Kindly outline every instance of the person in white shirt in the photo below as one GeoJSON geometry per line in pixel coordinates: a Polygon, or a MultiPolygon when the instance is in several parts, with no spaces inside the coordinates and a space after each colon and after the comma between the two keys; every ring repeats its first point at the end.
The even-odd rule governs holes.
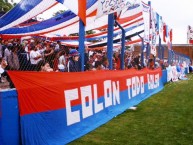
{"type": "Polygon", "coordinates": [[[36,47],[34,46],[36,45],[31,45],[31,46],[30,50],[31,48],[30,55],[31,69],[29,70],[35,71],[36,69],[36,67],[39,61],[42,60],[42,55],[38,52],[36,47]]]}
{"type": "Polygon", "coordinates": [[[61,51],[59,54],[58,65],[58,69],[62,71],[64,71],[66,68],[66,55],[65,51],[61,51]]]}
{"type": "Polygon", "coordinates": [[[55,50],[53,51],[58,52],[59,51],[61,46],[60,41],[57,41],[57,44],[55,46],[55,50]]]}

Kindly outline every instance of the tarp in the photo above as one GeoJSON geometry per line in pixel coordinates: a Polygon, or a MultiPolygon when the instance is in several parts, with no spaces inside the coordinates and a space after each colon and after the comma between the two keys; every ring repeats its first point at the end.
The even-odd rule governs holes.
{"type": "MultiPolygon", "coordinates": [[[[62,14],[44,21],[41,22],[37,24],[31,25],[27,27],[12,27],[8,29],[0,31],[0,34],[3,34],[2,37],[16,37],[27,36],[40,35],[48,33],[59,30],[60,29],[66,28],[67,26],[72,25],[79,22],[79,17],[75,15],[72,11],[68,10],[62,14]]],[[[98,6],[94,3],[96,3],[96,0],[88,0],[87,3],[87,10],[86,12],[88,15],[93,12],[96,8],[94,7],[98,6]]],[[[45,2],[44,4],[46,5],[45,2]]]]}
{"type": "MultiPolygon", "coordinates": [[[[66,36],[72,33],[78,33],[79,31],[79,19],[75,14],[70,11],[66,11],[66,12],[62,14],[48,20],[32,25],[25,27],[20,27],[10,28],[6,30],[2,31],[0,31],[1,37],[5,39],[12,38],[22,37],[27,36],[48,35],[58,35],[62,36],[66,35],[66,36]]],[[[135,27],[142,25],[143,23],[142,11],[139,5],[134,5],[133,7],[129,7],[128,10],[121,14],[120,18],[118,20],[121,25],[125,28],[128,29],[132,30],[128,27],[135,27]]],[[[87,23],[89,23],[90,24],[86,26],[85,30],[99,29],[103,29],[107,28],[108,20],[107,16],[106,16],[96,19],[97,1],[95,0],[88,0],[87,3],[87,23]]],[[[103,37],[107,37],[107,32],[105,32],[104,34],[103,32],[103,37]]],[[[115,28],[115,30],[120,32],[121,31],[117,29],[119,28],[115,28]]],[[[99,38],[101,34],[97,34],[99,38]]],[[[95,37],[97,36],[93,36],[91,37],[95,37]]]]}
{"type": "Polygon", "coordinates": [[[34,17],[50,8],[59,3],[55,0],[29,0],[23,0],[7,13],[0,18],[0,31],[7,29],[22,23],[34,17]]]}
{"type": "Polygon", "coordinates": [[[140,71],[133,69],[122,71],[98,71],[84,72],[70,73],[52,72],[48,73],[40,72],[42,73],[34,72],[20,72],[10,71],[8,72],[16,87],[18,92],[21,128],[22,144],[25,145],[54,145],[52,144],[63,145],[91,131],[101,125],[107,122],[130,107],[135,105],[159,91],[163,88],[162,77],[162,73],[161,69],[153,70],[144,69],[140,71]]]}

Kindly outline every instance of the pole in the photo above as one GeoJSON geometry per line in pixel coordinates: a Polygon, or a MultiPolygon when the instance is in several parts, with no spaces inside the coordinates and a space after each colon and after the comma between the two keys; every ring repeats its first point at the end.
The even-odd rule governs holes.
{"type": "Polygon", "coordinates": [[[79,46],[80,60],[80,68],[83,73],[84,70],[84,58],[85,48],[84,44],[85,38],[85,27],[83,22],[80,18],[79,25],[79,46]]]}
{"type": "Polygon", "coordinates": [[[161,39],[159,35],[159,41],[158,54],[158,58],[161,59],[162,59],[161,44],[161,39]]]}
{"type": "Polygon", "coordinates": [[[122,37],[121,41],[122,39],[122,43],[121,56],[121,70],[124,70],[124,59],[125,45],[125,31],[123,27],[115,20],[115,22],[119,27],[122,31],[122,37]]]}
{"type": "Polygon", "coordinates": [[[108,38],[107,47],[107,55],[109,62],[109,69],[112,70],[113,68],[113,64],[112,60],[113,54],[113,38],[114,24],[114,14],[109,14],[108,17],[108,36],[107,40],[108,38]]]}
{"type": "Polygon", "coordinates": [[[141,48],[141,67],[144,67],[144,51],[143,53],[144,49],[144,40],[138,33],[138,35],[141,39],[142,43],[141,48]]]}

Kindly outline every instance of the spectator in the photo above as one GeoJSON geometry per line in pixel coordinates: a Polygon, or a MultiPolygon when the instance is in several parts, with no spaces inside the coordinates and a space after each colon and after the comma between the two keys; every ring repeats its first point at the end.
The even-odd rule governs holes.
{"type": "Polygon", "coordinates": [[[11,53],[11,49],[13,48],[13,44],[12,43],[8,43],[7,47],[5,46],[6,47],[4,53],[4,58],[7,62],[8,58],[8,57],[11,53]]]}
{"type": "Polygon", "coordinates": [[[36,45],[31,45],[30,57],[31,67],[30,65],[30,70],[35,71],[38,63],[41,59],[42,61],[42,57],[41,54],[37,51],[37,47],[34,46],[36,45]]]}
{"type": "Polygon", "coordinates": [[[102,65],[101,61],[96,61],[95,64],[95,69],[92,70],[102,70],[102,65]]]}
{"type": "Polygon", "coordinates": [[[9,69],[12,70],[19,70],[20,66],[18,57],[17,53],[18,49],[18,47],[16,44],[14,47],[13,45],[13,49],[12,47],[11,53],[8,57],[8,61],[9,69]]]}
{"type": "Polygon", "coordinates": [[[107,57],[105,56],[103,56],[102,61],[102,69],[104,70],[108,70],[109,68],[109,62],[107,57]]]}
{"type": "Polygon", "coordinates": [[[141,54],[137,55],[134,59],[135,68],[139,70],[142,68],[140,63],[140,59],[141,55],[139,55],[141,54]]]}
{"type": "Polygon", "coordinates": [[[120,58],[119,51],[116,51],[113,56],[113,63],[116,63],[116,68],[114,69],[119,70],[120,69],[121,63],[120,58]]]}
{"type": "Polygon", "coordinates": [[[54,52],[54,48],[52,47],[55,47],[51,44],[47,44],[46,49],[44,52],[44,55],[45,61],[49,63],[51,65],[49,66],[53,68],[53,61],[55,56],[54,52]]]}
{"type": "Polygon", "coordinates": [[[36,68],[37,71],[44,72],[51,72],[54,70],[50,67],[49,63],[44,60],[40,60],[37,65],[36,68]]]}
{"type": "Polygon", "coordinates": [[[59,41],[57,41],[57,43],[55,47],[55,50],[53,51],[58,52],[61,48],[61,42],[59,41]]]}
{"type": "Polygon", "coordinates": [[[7,67],[7,63],[5,59],[1,58],[0,59],[0,83],[2,83],[2,76],[3,76],[5,72],[5,68],[7,67]]]}
{"type": "Polygon", "coordinates": [[[60,68],[65,70],[66,68],[66,52],[65,51],[61,51],[59,54],[58,63],[58,69],[60,66],[60,68]]]}
{"type": "Polygon", "coordinates": [[[79,54],[77,50],[75,49],[71,49],[69,53],[70,57],[68,62],[67,69],[68,72],[79,72],[80,70],[79,61],[78,63],[79,59],[79,54]]]}

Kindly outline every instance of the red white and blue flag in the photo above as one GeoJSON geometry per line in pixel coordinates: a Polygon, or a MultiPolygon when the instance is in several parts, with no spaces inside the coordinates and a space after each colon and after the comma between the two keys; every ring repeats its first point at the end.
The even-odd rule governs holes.
{"type": "Polygon", "coordinates": [[[192,28],[189,24],[187,32],[187,38],[188,44],[193,44],[193,26],[192,28]]]}
{"type": "Polygon", "coordinates": [[[16,87],[18,94],[19,109],[21,130],[22,145],[61,145],[66,144],[84,135],[110,120],[127,109],[137,104],[163,89],[162,73],[161,69],[152,70],[144,69],[140,71],[133,69],[122,71],[97,71],[71,73],[55,72],[26,72],[10,71],[8,72],[12,80],[16,87]]]}

